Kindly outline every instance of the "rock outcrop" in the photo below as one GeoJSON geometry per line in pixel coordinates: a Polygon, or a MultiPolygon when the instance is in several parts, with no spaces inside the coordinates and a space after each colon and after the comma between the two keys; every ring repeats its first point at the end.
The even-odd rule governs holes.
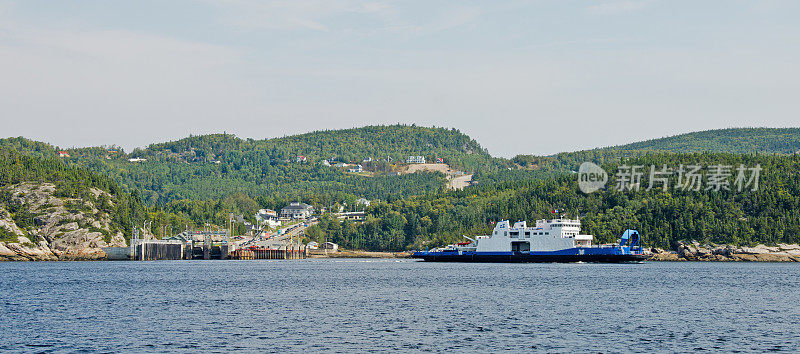
{"type": "Polygon", "coordinates": [[[792,244],[779,244],[775,246],[758,245],[754,247],[738,247],[730,245],[701,244],[695,240],[691,242],[677,242],[675,246],[675,251],[670,251],[654,248],[650,250],[651,256],[650,260],[663,261],[751,261],[774,262],[800,262],[800,245],[792,244]]]}
{"type": "Polygon", "coordinates": [[[111,216],[103,210],[103,205],[113,205],[113,199],[111,195],[101,190],[92,188],[85,198],[69,198],[56,196],[55,184],[47,183],[23,183],[4,187],[0,191],[6,195],[4,202],[0,204],[0,260],[87,260],[104,259],[106,256],[101,247],[125,246],[125,240],[121,232],[111,230],[111,216]],[[17,215],[10,213],[11,203],[17,215]]]}

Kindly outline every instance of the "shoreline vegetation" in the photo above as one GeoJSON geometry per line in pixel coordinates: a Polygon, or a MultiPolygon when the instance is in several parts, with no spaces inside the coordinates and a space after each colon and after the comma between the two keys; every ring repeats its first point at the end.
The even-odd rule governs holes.
{"type": "MultiPolygon", "coordinates": [[[[649,249],[651,257],[647,261],[691,261],[714,262],[800,262],[800,244],[779,244],[775,246],[768,246],[761,244],[751,247],[741,247],[729,245],[702,245],[696,241],[690,242],[678,242],[677,247],[678,251],[655,248],[649,249]]],[[[324,255],[316,255],[308,258],[366,258],[379,259],[410,258],[412,252],[377,252],[357,250],[344,250],[324,255]]]]}
{"type": "Polygon", "coordinates": [[[510,159],[493,157],[470,137],[454,129],[393,125],[326,131],[260,141],[223,134],[196,136],[126,152],[114,146],[66,149],[22,138],[0,139],[0,259],[73,260],[105,258],[102,247],[124,247],[135,233],[166,239],[184,230],[233,228],[231,235],[246,235],[259,228],[259,210],[280,210],[292,202],[304,202],[318,211],[319,222],[304,229],[301,243],[335,242],[341,249],[370,251],[376,253],[341,253],[340,257],[380,257],[414,249],[435,248],[461,241],[463,235],[487,234],[499,220],[538,220],[551,217],[580,218],[583,232],[595,235],[596,244],[613,244],[626,229],[639,230],[644,247],[654,252],[653,260],[686,260],[797,261],[796,250],[781,247],[800,243],[800,129],[731,129],[702,132],[621,146],[543,156],[520,155],[510,159]],[[754,188],[736,187],[734,177],[715,181],[718,188],[684,188],[679,172],[657,179],[643,172],[635,188],[614,188],[616,182],[587,195],[580,190],[575,174],[582,162],[591,162],[612,174],[626,166],[670,167],[693,166],[700,168],[694,179],[701,187],[714,177],[711,167],[759,166],[761,173],[754,188]],[[426,172],[431,162],[473,179],[464,189],[447,188],[447,176],[440,171],[426,172]],[[363,212],[358,218],[342,218],[339,212],[363,212]],[[351,174],[353,168],[373,173],[372,177],[351,174]]]}
{"type": "MultiPolygon", "coordinates": [[[[778,244],[774,246],[769,246],[761,244],[751,247],[742,246],[706,244],[702,245],[698,241],[685,242],[681,241],[676,244],[677,251],[654,248],[649,248],[650,256],[649,261],[688,261],[723,262],[800,262],[800,244],[778,244]]],[[[411,258],[412,251],[402,252],[380,252],[357,250],[342,250],[335,253],[311,256],[308,258],[369,258],[378,259],[411,258]]]]}
{"type": "MultiPolygon", "coordinates": [[[[651,256],[647,261],[673,261],[677,262],[686,261],[715,262],[800,262],[800,244],[779,244],[775,246],[768,246],[761,244],[751,247],[741,247],[729,245],[702,245],[696,241],[690,242],[678,242],[677,247],[678,251],[655,248],[648,249],[651,256]]],[[[29,247],[15,243],[8,243],[0,242],[0,262],[5,261],[99,261],[106,260],[104,253],[99,249],[87,249],[81,252],[57,254],[44,252],[36,247],[29,247]]],[[[411,257],[412,251],[401,252],[351,250],[341,250],[335,253],[308,255],[308,259],[406,259],[411,257]]]]}

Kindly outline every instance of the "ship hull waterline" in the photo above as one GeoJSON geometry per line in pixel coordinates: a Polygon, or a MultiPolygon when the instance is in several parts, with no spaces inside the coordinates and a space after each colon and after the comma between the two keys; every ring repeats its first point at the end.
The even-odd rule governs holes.
{"type": "Polygon", "coordinates": [[[498,263],[576,263],[580,262],[589,263],[623,263],[640,262],[645,260],[649,257],[639,254],[609,254],[587,255],[541,255],[521,254],[499,255],[482,255],[478,254],[464,255],[453,254],[451,255],[420,255],[414,254],[411,258],[421,259],[425,261],[436,262],[475,262],[498,263]]]}

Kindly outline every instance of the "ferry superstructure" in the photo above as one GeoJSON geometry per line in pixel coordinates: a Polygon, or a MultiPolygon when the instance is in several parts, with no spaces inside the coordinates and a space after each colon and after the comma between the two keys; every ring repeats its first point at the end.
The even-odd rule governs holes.
{"type": "Polygon", "coordinates": [[[535,227],[528,227],[525,221],[516,222],[512,227],[508,220],[498,222],[490,235],[475,236],[475,238],[465,237],[469,241],[427,251],[414,252],[411,257],[431,261],[490,262],[627,262],[640,261],[646,259],[640,244],[640,236],[637,230],[625,230],[619,243],[610,245],[592,245],[593,235],[581,234],[581,224],[579,219],[562,219],[537,220],[535,227]]]}

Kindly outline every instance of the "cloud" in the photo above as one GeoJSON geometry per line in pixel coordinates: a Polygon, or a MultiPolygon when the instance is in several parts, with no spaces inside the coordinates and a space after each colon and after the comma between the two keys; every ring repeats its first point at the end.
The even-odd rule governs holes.
{"type": "Polygon", "coordinates": [[[314,130],[400,122],[457,127],[502,156],[523,152],[547,153],[606,145],[671,132],[735,125],[789,125],[799,109],[792,94],[798,91],[797,49],[787,45],[799,32],[789,10],[782,9],[753,17],[751,13],[712,6],[673,5],[700,15],[666,33],[661,29],[676,22],[653,11],[642,11],[650,2],[606,1],[589,10],[583,5],[560,7],[515,7],[453,3],[370,2],[353,0],[260,2],[244,0],[194,0],[203,3],[188,10],[182,5],[164,9],[135,4],[148,11],[165,10],[162,16],[146,21],[107,21],[109,12],[125,18],[116,2],[90,16],[78,7],[67,17],[59,7],[46,14],[41,7],[20,2],[0,20],[0,132],[4,136],[21,135],[62,145],[122,144],[127,148],[196,134],[225,131],[250,138],[271,137],[314,130]],[[568,19],[640,11],[598,31],[596,17],[576,23],[568,19]],[[569,127],[569,140],[560,133],[527,140],[530,133],[555,124],[569,127]],[[595,134],[610,127],[626,127],[618,134],[595,134]],[[722,11],[726,16],[704,16],[722,11]]]}
{"type": "Polygon", "coordinates": [[[619,1],[610,1],[590,6],[586,9],[591,13],[603,15],[613,15],[630,12],[641,10],[653,3],[653,0],[621,0],[619,1]]]}
{"type": "Polygon", "coordinates": [[[6,36],[0,40],[0,103],[4,110],[0,119],[4,135],[23,135],[62,144],[83,140],[82,145],[112,143],[144,145],[167,131],[182,130],[186,133],[219,125],[219,119],[231,114],[251,115],[259,107],[252,88],[238,68],[243,67],[240,51],[234,48],[178,40],[165,37],[118,30],[87,31],[51,30],[5,27],[6,36]],[[145,137],[136,141],[135,135],[145,137]]]}
{"type": "Polygon", "coordinates": [[[250,29],[301,30],[330,31],[331,27],[325,23],[337,16],[348,13],[354,13],[372,15],[388,10],[392,7],[388,3],[357,0],[321,0],[299,1],[288,0],[268,1],[242,0],[210,1],[202,0],[217,8],[223,15],[223,22],[229,25],[250,29]]]}
{"type": "Polygon", "coordinates": [[[303,1],[281,0],[268,2],[251,0],[229,0],[224,2],[214,1],[207,2],[222,14],[222,20],[224,24],[248,30],[269,30],[292,31],[305,30],[323,32],[342,32],[368,34],[375,34],[383,32],[394,33],[422,34],[440,31],[460,26],[476,19],[482,12],[478,7],[457,5],[427,6],[423,15],[409,11],[408,6],[397,6],[391,2],[356,0],[319,0],[303,1]]]}
{"type": "Polygon", "coordinates": [[[448,9],[439,17],[437,19],[430,22],[415,26],[413,26],[415,32],[422,33],[443,31],[449,29],[461,26],[471,22],[477,18],[482,14],[481,10],[475,7],[455,7],[457,8],[448,9]]]}

